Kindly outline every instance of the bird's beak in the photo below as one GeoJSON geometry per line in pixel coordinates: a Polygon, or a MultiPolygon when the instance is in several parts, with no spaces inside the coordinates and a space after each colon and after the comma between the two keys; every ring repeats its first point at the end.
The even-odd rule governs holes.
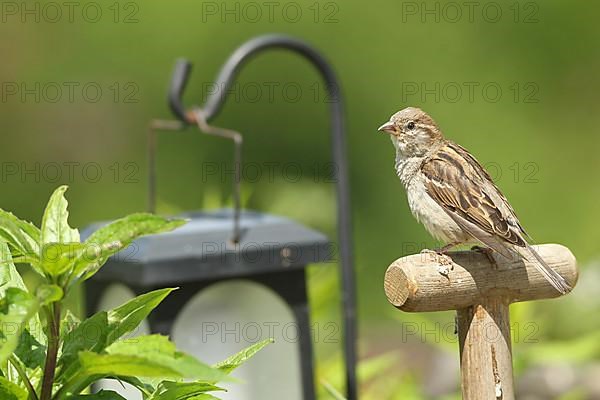
{"type": "Polygon", "coordinates": [[[391,121],[389,121],[385,123],[378,128],[378,131],[382,132],[386,132],[392,134],[396,133],[396,129],[394,123],[391,121]]]}

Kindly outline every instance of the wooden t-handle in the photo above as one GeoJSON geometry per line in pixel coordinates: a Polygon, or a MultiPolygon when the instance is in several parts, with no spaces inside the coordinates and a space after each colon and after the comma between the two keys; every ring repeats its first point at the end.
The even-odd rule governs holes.
{"type": "MultiPolygon", "coordinates": [[[[386,273],[384,286],[386,295],[390,303],[403,311],[414,312],[456,310],[468,307],[478,303],[481,299],[491,297],[501,297],[513,302],[559,297],[560,293],[537,271],[531,260],[515,259],[507,260],[495,255],[496,265],[492,264],[486,254],[476,251],[448,252],[453,264],[445,266],[440,265],[435,254],[423,253],[399,258],[390,265],[386,273]]],[[[534,247],[547,264],[567,280],[573,288],[577,280],[578,274],[575,258],[569,249],[559,244],[546,244],[534,247]]]]}
{"type": "MultiPolygon", "coordinates": [[[[513,302],[559,297],[560,293],[537,271],[532,261],[520,259],[506,260],[496,256],[493,264],[486,254],[474,251],[448,253],[453,262],[447,265],[440,264],[440,257],[435,254],[423,253],[400,258],[390,265],[385,276],[385,293],[391,304],[404,311],[413,312],[456,310],[461,362],[461,385],[464,400],[481,400],[485,399],[514,400],[509,312],[509,305],[513,302]]],[[[545,244],[535,248],[550,267],[560,274],[574,287],[579,277],[575,258],[568,248],[557,244],[545,244]]]]}

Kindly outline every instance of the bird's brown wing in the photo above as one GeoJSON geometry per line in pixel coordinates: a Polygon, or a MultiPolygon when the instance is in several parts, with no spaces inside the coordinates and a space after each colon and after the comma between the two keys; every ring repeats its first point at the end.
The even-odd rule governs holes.
{"type": "Polygon", "coordinates": [[[425,177],[425,185],[427,192],[448,214],[460,227],[476,239],[507,257],[511,255],[506,247],[507,243],[525,248],[527,244],[522,235],[524,231],[511,207],[497,187],[493,184],[492,179],[475,158],[463,148],[449,141],[445,146],[424,162],[421,169],[425,177]]]}
{"type": "Polygon", "coordinates": [[[421,169],[425,177],[425,186],[428,193],[465,232],[505,257],[512,258],[514,250],[519,256],[533,256],[535,260],[533,265],[558,291],[564,294],[572,289],[572,285],[559,274],[547,265],[543,259],[523,238],[524,231],[509,203],[492,181],[490,177],[476,159],[463,148],[453,143],[449,142],[422,164],[421,169]]]}
{"type": "Polygon", "coordinates": [[[529,237],[529,235],[522,226],[519,221],[514,210],[506,198],[499,189],[494,183],[493,180],[486,170],[482,167],[476,158],[472,155],[463,147],[455,143],[449,142],[448,146],[459,154],[473,166],[484,177],[487,182],[489,182],[500,199],[502,203],[507,209],[510,216],[510,220],[515,223],[519,231],[527,237],[529,237]]]}

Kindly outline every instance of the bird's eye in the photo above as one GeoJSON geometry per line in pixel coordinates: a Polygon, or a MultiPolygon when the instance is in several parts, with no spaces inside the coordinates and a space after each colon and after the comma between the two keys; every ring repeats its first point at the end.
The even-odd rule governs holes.
{"type": "Polygon", "coordinates": [[[407,129],[409,130],[413,130],[415,127],[415,123],[412,121],[410,121],[407,125],[407,129]]]}

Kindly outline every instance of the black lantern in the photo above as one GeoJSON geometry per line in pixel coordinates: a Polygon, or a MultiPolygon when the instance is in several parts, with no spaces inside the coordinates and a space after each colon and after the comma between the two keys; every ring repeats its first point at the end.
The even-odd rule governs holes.
{"type": "MultiPolygon", "coordinates": [[[[347,391],[349,400],[356,400],[355,362],[355,294],[350,235],[349,195],[341,96],[334,72],[321,55],[303,42],[286,37],[272,35],[253,39],[236,50],[222,68],[215,87],[220,88],[210,96],[205,106],[192,113],[183,108],[181,97],[191,70],[191,64],[183,59],[177,62],[169,93],[169,104],[179,120],[176,124],[159,123],[153,126],[183,128],[191,124],[207,124],[217,113],[240,66],[255,53],[267,48],[280,48],[295,51],[310,60],[323,75],[329,91],[335,101],[331,102],[333,155],[336,171],[339,246],[335,246],[322,234],[286,218],[239,209],[239,191],[233,210],[221,210],[213,212],[194,212],[183,215],[189,222],[175,231],[139,239],[126,252],[115,255],[86,285],[86,301],[88,314],[98,309],[111,285],[123,285],[134,295],[165,287],[179,286],[149,317],[148,328],[151,332],[172,335],[179,346],[178,326],[187,325],[180,337],[190,345],[200,336],[206,350],[208,327],[212,336],[216,330],[235,340],[246,329],[256,328],[257,319],[261,312],[269,317],[272,310],[265,309],[282,299],[291,312],[295,334],[283,333],[293,344],[298,361],[294,367],[299,373],[297,398],[311,400],[315,398],[313,362],[309,308],[307,300],[306,265],[332,260],[334,252],[339,256],[342,286],[347,391]],[[246,309],[240,318],[250,322],[243,326],[223,327],[220,314],[210,317],[189,311],[195,297],[218,286],[222,287],[221,294],[214,291],[204,301],[205,305],[231,304],[224,312],[234,309],[246,309]],[[256,290],[238,285],[241,281],[255,283],[256,290]],[[199,326],[191,322],[201,320],[208,324],[199,326]],[[268,288],[273,297],[257,288],[268,288]],[[255,316],[244,315],[253,311],[255,316]],[[252,304],[260,298],[262,303],[252,304]]],[[[154,187],[154,140],[150,140],[151,167],[150,204],[153,209],[154,187]]],[[[294,391],[287,385],[288,391],[278,395],[271,389],[276,398],[295,399],[294,391]]],[[[263,393],[253,393],[235,398],[264,399],[271,398],[263,393]]],[[[267,376],[261,384],[269,388],[274,381],[267,376]]],[[[89,227],[87,235],[100,226],[96,224],[89,227]]],[[[274,368],[282,369],[282,363],[277,363],[274,368]]],[[[239,186],[239,174],[235,181],[239,186]]]]}
{"type": "MultiPolygon", "coordinates": [[[[178,286],[148,318],[150,332],[171,335],[179,313],[202,290],[217,283],[242,279],[257,283],[271,290],[286,302],[293,314],[296,332],[281,332],[282,326],[271,329],[279,336],[286,335],[290,341],[298,343],[300,355],[312,355],[312,346],[305,280],[305,269],[308,264],[331,260],[332,248],[327,238],[322,234],[284,218],[253,212],[243,212],[240,219],[240,227],[243,233],[239,243],[232,245],[231,240],[231,223],[233,216],[230,210],[195,213],[182,216],[190,220],[186,225],[172,232],[142,238],[136,241],[130,249],[110,260],[86,286],[87,310],[96,310],[104,295],[112,284],[125,285],[135,296],[159,288],[178,286]]],[[[237,341],[253,336],[255,332],[245,332],[254,328],[266,333],[268,325],[250,317],[250,323],[259,325],[249,327],[236,322],[228,323],[211,319],[200,324],[210,332],[183,332],[184,335],[196,334],[201,345],[207,345],[214,334],[237,341]]],[[[305,398],[314,399],[311,357],[301,357],[301,372],[305,398]]],[[[227,286],[222,296],[235,298],[237,293],[227,293],[227,286]]],[[[266,304],[255,304],[258,312],[266,304]]],[[[193,317],[199,319],[205,317],[201,314],[193,317]]],[[[91,226],[90,231],[100,226],[91,226]]],[[[286,368],[280,364],[277,368],[286,368]]]]}

